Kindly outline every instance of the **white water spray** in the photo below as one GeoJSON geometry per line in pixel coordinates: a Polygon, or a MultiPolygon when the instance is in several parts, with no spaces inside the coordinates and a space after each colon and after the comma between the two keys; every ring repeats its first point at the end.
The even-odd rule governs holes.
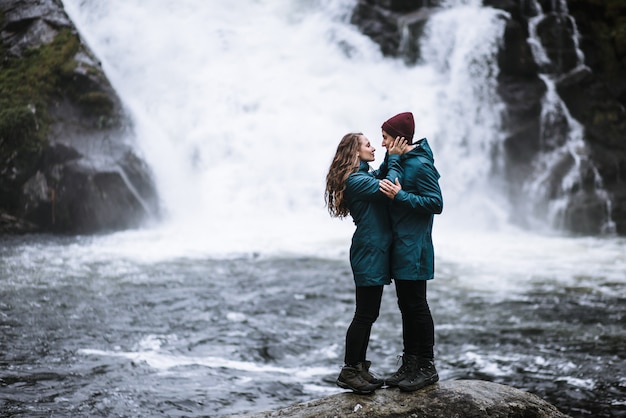
{"type": "Polygon", "coordinates": [[[310,2],[241,0],[236,8],[193,0],[176,2],[156,0],[147,7],[141,0],[64,1],[69,14],[100,60],[135,121],[137,147],[153,170],[168,218],[160,227],[139,231],[128,231],[100,238],[91,246],[71,249],[75,257],[103,261],[127,257],[148,262],[171,258],[226,257],[258,253],[262,255],[283,254],[346,258],[353,227],[351,220],[330,219],[323,205],[324,177],[339,140],[347,131],[363,131],[378,148],[376,165],[382,160],[385,150],[378,146],[381,122],[399,111],[412,110],[416,120],[416,135],[427,137],[434,151],[444,197],[444,214],[436,217],[435,240],[442,274],[455,275],[456,265],[470,287],[478,276],[483,285],[505,289],[527,280],[530,270],[552,271],[569,281],[569,265],[580,271],[597,272],[600,259],[612,278],[623,261],[607,266],[603,252],[591,258],[584,267],[575,255],[591,244],[525,234],[505,222],[510,213],[506,202],[491,185],[491,173],[498,170],[496,155],[500,145],[500,103],[495,91],[497,40],[501,38],[504,23],[501,12],[465,2],[449,4],[430,20],[422,46],[424,61],[410,68],[401,60],[383,58],[377,45],[347,22],[355,0],[310,2]]]}
{"type": "MultiPolygon", "coordinates": [[[[106,3],[66,0],[65,7],[98,57],[135,121],[138,147],[154,171],[166,214],[170,237],[212,248],[240,250],[297,249],[299,244],[337,242],[344,247],[353,227],[349,221],[330,220],[322,203],[325,173],[340,138],[348,131],[363,131],[376,145],[380,142],[380,124],[395,113],[408,110],[415,114],[418,136],[429,137],[436,156],[450,220],[455,210],[454,201],[471,188],[475,198],[485,189],[491,165],[490,149],[498,142],[499,107],[495,92],[495,55],[503,24],[496,11],[473,6],[443,10],[429,24],[430,37],[424,42],[425,63],[409,69],[400,60],[384,59],[376,45],[346,22],[354,2],[241,1],[236,8],[210,5],[194,0],[173,3],[163,0],[152,3],[148,9],[140,0],[113,0],[106,3]]],[[[378,147],[376,164],[384,157],[384,148],[378,147]]]]}

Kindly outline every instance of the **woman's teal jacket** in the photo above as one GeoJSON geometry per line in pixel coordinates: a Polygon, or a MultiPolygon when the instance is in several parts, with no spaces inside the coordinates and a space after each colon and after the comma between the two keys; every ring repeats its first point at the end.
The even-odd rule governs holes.
{"type": "MultiPolygon", "coordinates": [[[[370,172],[367,162],[361,162],[359,170],[348,177],[346,181],[345,197],[347,201],[350,214],[356,226],[350,249],[350,262],[356,286],[370,286],[390,284],[390,255],[392,236],[389,215],[389,199],[380,190],[379,186],[378,171],[370,172]]],[[[394,182],[396,178],[401,178],[400,155],[388,155],[385,172],[387,178],[394,182]]]]}
{"type": "Polygon", "coordinates": [[[434,165],[434,157],[427,141],[424,137],[414,149],[400,156],[402,169],[400,179],[402,188],[391,203],[390,212],[393,235],[391,266],[392,278],[403,280],[429,280],[434,278],[434,251],[432,239],[433,215],[442,213],[443,207],[443,200],[438,180],[440,176],[434,165]]]}

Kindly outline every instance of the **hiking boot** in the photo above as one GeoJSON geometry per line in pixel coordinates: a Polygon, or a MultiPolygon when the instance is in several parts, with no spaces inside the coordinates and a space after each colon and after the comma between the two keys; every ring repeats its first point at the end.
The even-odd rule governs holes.
{"type": "Polygon", "coordinates": [[[371,365],[371,361],[364,361],[356,366],[361,369],[361,375],[366,382],[376,385],[378,389],[384,384],[384,380],[378,378],[369,371],[371,365]]]}
{"type": "Polygon", "coordinates": [[[374,392],[379,386],[378,386],[367,381],[363,378],[362,373],[363,368],[358,366],[356,367],[344,366],[342,369],[340,374],[335,383],[340,387],[345,389],[349,389],[358,394],[369,394],[374,392]]]}
{"type": "Polygon", "coordinates": [[[402,364],[398,370],[391,376],[385,380],[385,384],[390,387],[396,387],[403,380],[409,376],[410,372],[416,369],[417,365],[417,356],[413,355],[406,355],[398,357],[402,359],[402,364]]]}
{"type": "Polygon", "coordinates": [[[440,379],[432,359],[419,359],[415,368],[411,374],[397,384],[399,388],[404,391],[414,391],[435,383],[440,379]]]}

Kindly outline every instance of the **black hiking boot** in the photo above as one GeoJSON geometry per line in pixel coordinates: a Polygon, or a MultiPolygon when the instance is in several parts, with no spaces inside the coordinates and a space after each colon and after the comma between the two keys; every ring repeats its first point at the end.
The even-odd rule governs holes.
{"type": "Polygon", "coordinates": [[[373,374],[369,370],[371,365],[371,361],[364,361],[356,366],[361,369],[361,375],[366,382],[376,385],[378,389],[384,384],[384,380],[378,378],[373,374]]]}
{"type": "Polygon", "coordinates": [[[418,358],[414,355],[406,355],[402,356],[398,356],[402,359],[402,364],[398,370],[391,376],[385,380],[385,385],[392,387],[396,387],[399,383],[410,375],[411,371],[415,370],[417,366],[417,362],[418,358]]]}
{"type": "Polygon", "coordinates": [[[340,388],[349,389],[358,394],[372,394],[378,387],[380,387],[365,380],[362,375],[362,371],[361,362],[356,367],[344,366],[339,376],[336,381],[336,383],[340,388]]]}
{"type": "Polygon", "coordinates": [[[435,383],[439,380],[439,378],[433,359],[419,359],[415,368],[410,375],[398,383],[398,387],[403,391],[414,391],[435,383]]]}

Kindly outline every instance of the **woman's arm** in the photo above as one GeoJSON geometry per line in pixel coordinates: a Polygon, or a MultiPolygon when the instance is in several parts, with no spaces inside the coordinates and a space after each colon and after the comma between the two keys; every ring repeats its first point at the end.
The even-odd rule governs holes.
{"type": "Polygon", "coordinates": [[[346,196],[355,200],[366,200],[370,201],[387,199],[380,189],[380,185],[381,181],[375,178],[371,173],[367,173],[363,171],[359,171],[359,172],[351,174],[346,181],[346,196]]]}

